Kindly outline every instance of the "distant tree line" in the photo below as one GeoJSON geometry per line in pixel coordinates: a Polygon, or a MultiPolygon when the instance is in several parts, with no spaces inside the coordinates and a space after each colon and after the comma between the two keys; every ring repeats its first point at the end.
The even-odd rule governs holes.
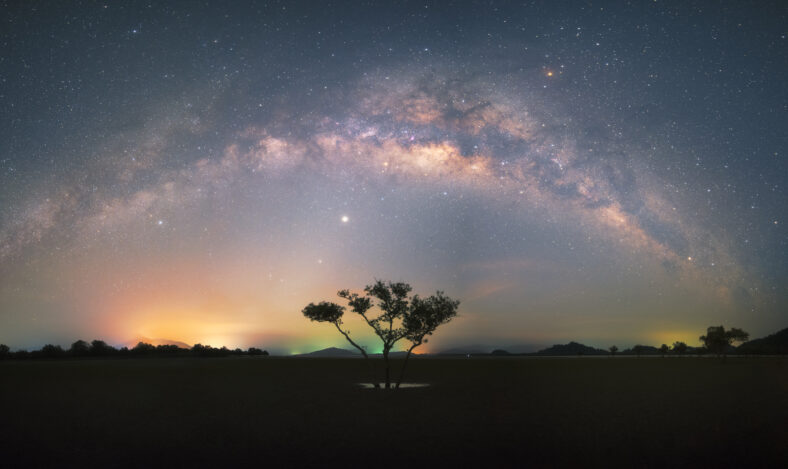
{"type": "Polygon", "coordinates": [[[119,349],[111,346],[101,340],[94,340],[89,343],[83,340],[78,340],[67,349],[63,349],[60,345],[46,344],[41,349],[32,351],[20,350],[12,352],[8,346],[0,343],[0,359],[45,359],[68,358],[88,358],[92,357],[111,358],[162,357],[216,357],[239,356],[269,356],[268,351],[253,347],[245,350],[238,348],[229,350],[227,347],[215,348],[208,345],[196,344],[190,349],[180,347],[176,345],[160,345],[156,346],[145,342],[140,342],[132,348],[124,347],[119,349]]]}
{"type": "MultiPolygon", "coordinates": [[[[598,349],[574,342],[563,345],[556,345],[534,353],[511,353],[503,349],[494,350],[490,355],[497,356],[514,356],[521,355],[544,356],[565,356],[622,355],[637,356],[648,355],[675,356],[715,354],[721,356],[728,354],[753,355],[788,355],[788,328],[766,337],[747,341],[750,335],[738,328],[726,329],[722,326],[712,326],[707,329],[707,333],[699,338],[704,345],[697,347],[692,347],[681,341],[675,341],[671,347],[666,344],[657,347],[639,344],[621,351],[618,346],[613,345],[606,350],[598,349]],[[732,344],[736,342],[744,342],[737,347],[732,344]]],[[[89,342],[77,340],[67,350],[58,345],[48,344],[38,350],[31,351],[21,350],[12,352],[6,344],[0,344],[0,359],[74,358],[93,357],[214,357],[237,356],[269,356],[268,352],[254,347],[244,350],[239,349],[215,348],[208,345],[196,344],[190,349],[179,347],[175,345],[154,345],[142,342],[130,349],[126,347],[117,349],[100,340],[89,342]]]]}
{"type": "Polygon", "coordinates": [[[726,329],[722,326],[712,326],[707,328],[707,333],[698,339],[704,344],[699,347],[690,347],[686,343],[679,341],[674,342],[672,347],[664,343],[657,347],[639,344],[622,351],[615,345],[610,346],[607,351],[597,349],[573,342],[566,345],[556,345],[548,349],[536,353],[536,355],[569,355],[568,350],[578,355],[601,355],[608,354],[613,358],[616,354],[641,356],[646,355],[660,355],[664,358],[668,355],[676,355],[680,357],[691,352],[698,355],[715,354],[720,357],[730,353],[757,354],[765,354],[784,353],[788,352],[788,347],[777,347],[774,342],[785,342],[788,338],[788,328],[782,331],[766,338],[748,342],[749,334],[741,329],[737,328],[726,329]],[[738,347],[734,346],[735,341],[742,344],[738,347]]]}
{"type": "Polygon", "coordinates": [[[664,344],[658,347],[648,345],[638,344],[621,351],[617,345],[612,345],[606,350],[599,349],[575,342],[571,342],[567,344],[557,344],[537,352],[527,353],[511,353],[502,349],[493,350],[489,355],[496,356],[602,356],[607,355],[611,357],[618,355],[637,356],[675,356],[696,355],[700,356],[713,354],[719,357],[724,357],[729,354],[748,355],[788,355],[788,328],[782,330],[769,336],[748,341],[750,335],[741,329],[735,327],[726,330],[724,326],[712,326],[707,328],[706,334],[698,338],[703,345],[696,347],[689,346],[681,341],[676,341],[671,346],[664,344]],[[735,347],[736,342],[741,344],[735,347]]]}

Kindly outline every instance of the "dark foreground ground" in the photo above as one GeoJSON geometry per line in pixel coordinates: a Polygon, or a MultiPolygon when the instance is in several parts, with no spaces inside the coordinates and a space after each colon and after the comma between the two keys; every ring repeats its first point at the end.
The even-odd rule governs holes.
{"type": "Polygon", "coordinates": [[[716,359],[681,358],[481,359],[422,359],[410,361],[409,381],[431,382],[431,387],[387,391],[364,390],[355,385],[366,375],[363,361],[354,359],[241,358],[0,362],[0,466],[179,466],[188,467],[245,465],[258,467],[403,466],[503,467],[507,466],[660,467],[788,467],[788,358],[730,358],[724,363],[716,359]]]}

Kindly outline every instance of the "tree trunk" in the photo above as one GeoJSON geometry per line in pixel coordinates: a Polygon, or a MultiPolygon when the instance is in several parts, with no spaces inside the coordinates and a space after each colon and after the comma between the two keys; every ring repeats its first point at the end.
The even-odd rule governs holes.
{"type": "Polygon", "coordinates": [[[364,354],[364,358],[368,366],[370,375],[370,379],[372,380],[372,384],[375,389],[379,389],[381,387],[380,386],[374,372],[374,369],[372,365],[371,361],[365,351],[361,352],[364,354]]]}
{"type": "Polygon", "coordinates": [[[408,361],[409,358],[411,354],[412,350],[420,344],[414,344],[408,349],[399,377],[396,384],[396,387],[398,390],[404,377],[405,371],[408,361]]]}
{"type": "Polygon", "coordinates": [[[391,385],[390,376],[390,370],[389,353],[388,349],[384,348],[383,353],[385,373],[385,389],[390,389],[390,383],[391,385]]]}
{"type": "Polygon", "coordinates": [[[374,373],[374,369],[368,355],[365,350],[353,341],[346,332],[342,330],[338,323],[334,323],[336,327],[339,331],[349,342],[352,345],[361,352],[368,366],[370,375],[370,379],[372,380],[372,384],[375,389],[379,389],[380,385],[374,373]]]}

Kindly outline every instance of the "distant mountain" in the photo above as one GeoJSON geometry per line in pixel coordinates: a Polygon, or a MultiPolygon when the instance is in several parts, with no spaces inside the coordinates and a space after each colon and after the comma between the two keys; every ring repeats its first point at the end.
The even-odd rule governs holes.
{"type": "Polygon", "coordinates": [[[141,342],[149,344],[156,346],[161,345],[175,345],[181,348],[187,349],[191,349],[192,346],[186,343],[178,341],[166,339],[153,339],[142,336],[138,337],[122,344],[120,344],[119,348],[126,347],[131,349],[141,342]]]}
{"type": "Polygon", "coordinates": [[[641,345],[639,344],[620,352],[621,355],[657,355],[661,354],[657,347],[651,346],[641,345]],[[636,348],[636,347],[639,347],[639,354],[636,348]]]}
{"type": "Polygon", "coordinates": [[[742,344],[736,348],[736,353],[753,354],[788,354],[788,327],[776,333],[762,338],[752,340],[742,344]]]}
{"type": "MultiPolygon", "coordinates": [[[[332,347],[307,353],[291,355],[298,357],[325,357],[336,358],[349,357],[354,358],[362,357],[361,353],[353,350],[332,347]]],[[[407,352],[403,351],[393,351],[389,353],[389,358],[404,358],[407,352]]],[[[368,356],[372,358],[382,358],[382,353],[368,353],[368,356]]],[[[414,357],[419,355],[414,352],[410,355],[414,357]]]]}
{"type": "MultiPolygon", "coordinates": [[[[394,351],[389,353],[389,357],[392,358],[404,358],[408,352],[404,351],[394,351]]],[[[382,353],[378,353],[376,354],[370,354],[371,357],[382,357],[382,353]]],[[[411,357],[413,357],[418,355],[420,355],[415,352],[411,352],[411,357]]]]}
{"type": "Polygon", "coordinates": [[[486,345],[474,344],[475,345],[458,346],[436,352],[437,355],[456,355],[479,354],[486,354],[490,352],[494,347],[486,345]]]}
{"type": "Polygon", "coordinates": [[[434,354],[441,355],[483,355],[492,354],[495,350],[499,351],[503,350],[508,352],[513,355],[520,355],[534,353],[545,346],[525,343],[520,343],[505,346],[497,345],[480,344],[464,345],[455,346],[450,348],[439,351],[434,354]]]}
{"type": "Polygon", "coordinates": [[[350,350],[333,347],[331,347],[324,349],[306,353],[293,355],[299,357],[328,357],[332,358],[353,357],[361,357],[360,353],[350,350]]]}
{"type": "Polygon", "coordinates": [[[538,356],[565,356],[588,355],[608,355],[608,352],[600,349],[596,349],[576,342],[571,342],[567,344],[557,344],[532,354],[538,356]]]}
{"type": "Polygon", "coordinates": [[[525,344],[522,343],[518,344],[510,345],[502,347],[495,347],[496,350],[504,350],[512,354],[531,354],[536,352],[544,348],[548,344],[525,344]]]}

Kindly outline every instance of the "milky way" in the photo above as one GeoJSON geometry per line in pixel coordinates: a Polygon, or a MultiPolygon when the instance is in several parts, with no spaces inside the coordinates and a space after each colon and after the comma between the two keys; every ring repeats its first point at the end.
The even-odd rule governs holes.
{"type": "Polygon", "coordinates": [[[2,68],[4,120],[0,196],[0,341],[19,347],[100,337],[117,344],[142,336],[233,346],[262,346],[285,352],[341,344],[331,333],[303,320],[298,311],[307,302],[331,298],[339,288],[360,289],[375,278],[406,280],[424,294],[439,288],[462,300],[461,317],[436,336],[434,348],[473,343],[524,347],[574,339],[598,345],[684,341],[694,343],[708,324],[735,324],[758,335],[785,325],[785,194],[786,62],[785,9],[742,12],[731,6],[708,12],[675,4],[631,10],[416,6],[365,8],[378,19],[361,21],[362,12],[336,7],[327,16],[305,5],[246,9],[94,6],[41,12],[30,6],[6,10],[2,68]]]}

